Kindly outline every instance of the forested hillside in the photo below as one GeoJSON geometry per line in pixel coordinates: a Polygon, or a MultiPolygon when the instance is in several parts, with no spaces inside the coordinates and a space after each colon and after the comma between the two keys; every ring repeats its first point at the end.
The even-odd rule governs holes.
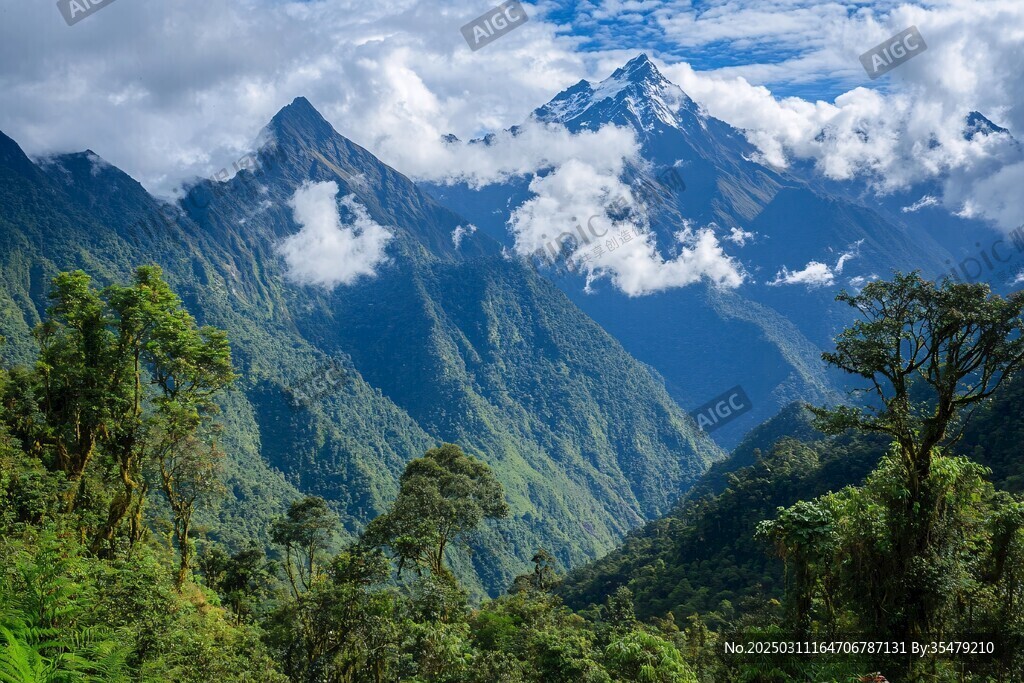
{"type": "Polygon", "coordinates": [[[480,234],[453,239],[465,221],[421,193],[412,182],[333,130],[308,101],[299,98],[270,121],[259,153],[243,160],[231,180],[199,182],[179,204],[160,203],[134,180],[89,151],[32,163],[10,138],[0,137],[0,330],[8,341],[0,356],[11,362],[32,363],[35,352],[31,331],[45,316],[49,280],[61,270],[83,268],[102,286],[126,280],[137,265],[155,262],[200,322],[227,330],[240,376],[232,391],[220,396],[228,496],[216,512],[218,534],[234,543],[265,535],[270,520],[303,493],[322,496],[339,516],[344,533],[352,538],[388,506],[407,460],[442,442],[455,442],[492,465],[510,497],[511,518],[501,531],[486,529],[471,541],[481,552],[455,558],[456,570],[474,596],[499,594],[539,546],[547,547],[565,567],[578,565],[610,550],[627,531],[669,510],[677,497],[722,453],[671,398],[660,380],[527,264],[504,256],[496,243],[480,234]],[[336,208],[364,217],[390,234],[385,259],[376,272],[335,288],[297,279],[279,250],[283,240],[303,230],[290,203],[301,189],[328,183],[337,187],[336,208]],[[293,397],[309,384],[325,386],[297,404],[293,397]]]}
{"type": "MultiPolygon", "coordinates": [[[[586,609],[619,590],[630,589],[640,618],[702,625],[720,634],[752,629],[763,636],[776,632],[802,638],[825,634],[984,634],[999,641],[1004,663],[1014,659],[1021,632],[1017,581],[1022,540],[1019,493],[1021,480],[1019,424],[1024,411],[1019,293],[1005,303],[982,286],[946,284],[940,288],[898,275],[894,282],[843,297],[870,322],[844,330],[829,361],[862,374],[872,370],[889,378],[875,385],[885,410],[826,409],[792,406],[750,433],[729,459],[714,466],[669,515],[630,534],[620,549],[571,573],[558,591],[571,608],[586,609]],[[905,469],[921,455],[918,438],[932,454],[926,474],[918,477],[905,469]],[[916,488],[927,492],[929,503],[912,503],[916,488]],[[951,418],[942,405],[956,405],[951,418]],[[892,305],[902,300],[902,317],[892,305]]],[[[936,673],[972,669],[961,660],[950,669],[919,668],[877,657],[907,680],[946,680],[936,673]]],[[[776,680],[801,680],[806,673],[795,660],[786,660],[776,680]]]]}
{"type": "MultiPolygon", "coordinates": [[[[757,537],[757,523],[773,516],[776,510],[848,486],[861,485],[888,448],[886,438],[849,433],[830,438],[813,429],[811,414],[796,403],[751,432],[726,460],[714,465],[671,513],[629,534],[621,547],[598,560],[570,573],[559,591],[569,606],[581,609],[623,586],[634,591],[637,613],[643,617],[662,616],[672,611],[678,619],[700,613],[711,623],[722,624],[737,614],[737,606],[752,599],[762,602],[784,597],[783,563],[770,555],[768,542],[757,537]]],[[[1024,411],[1024,376],[1018,375],[1004,385],[972,418],[955,450],[992,470],[989,478],[998,489],[1019,493],[1024,474],[1019,423],[1024,411]]]]}
{"type": "Polygon", "coordinates": [[[245,681],[656,682],[876,680],[879,668],[893,681],[984,680],[1021,672],[1019,578],[1024,574],[1024,504],[998,487],[1013,488],[1018,475],[1005,438],[988,439],[984,425],[1020,416],[1023,297],[993,297],[984,286],[929,283],[911,275],[875,283],[847,301],[866,314],[909,300],[904,318],[886,316],[883,327],[853,326],[841,334],[830,362],[859,371],[881,368],[895,376],[921,360],[885,346],[885,329],[908,324],[943,374],[920,376],[914,396],[935,392],[936,402],[911,405],[898,382],[885,412],[855,408],[793,407],[751,434],[726,465],[703,481],[674,513],[631,535],[622,548],[564,580],[559,561],[539,547],[497,599],[474,601],[453,569],[481,546],[469,543],[487,530],[499,536],[510,522],[512,498],[494,469],[452,443],[429,449],[404,465],[395,496],[355,538],[320,496],[297,497],[267,524],[220,530],[235,523],[211,513],[233,494],[225,486],[221,397],[242,379],[225,332],[199,324],[153,266],[139,268],[128,282],[100,287],[82,270],[60,274],[50,285],[48,313],[33,333],[38,359],[0,373],[0,681],[245,681]],[[731,656],[722,645],[736,634],[768,640],[874,637],[897,641],[980,636],[1000,649],[993,655],[968,659],[904,657],[859,650],[855,657],[731,656]],[[950,404],[979,407],[976,424],[961,439],[959,418],[938,409],[950,404]],[[922,476],[919,449],[930,440],[936,444],[922,476]],[[993,470],[956,453],[954,446],[992,464],[993,470]]]}
{"type": "Polygon", "coordinates": [[[216,399],[240,379],[233,365],[229,339],[220,329],[198,325],[155,267],[143,267],[128,283],[99,288],[82,270],[61,274],[52,283],[48,316],[35,330],[38,361],[0,371],[0,682],[13,683],[52,681],[435,681],[696,681],[671,635],[637,622],[627,595],[611,597],[596,620],[587,620],[565,609],[550,592],[559,580],[556,559],[539,549],[501,598],[473,610],[449,563],[468,554],[464,543],[488,524],[499,531],[511,515],[507,492],[490,467],[450,443],[428,451],[405,465],[397,494],[357,541],[342,539],[340,520],[322,497],[301,497],[238,548],[207,538],[221,530],[197,528],[196,519],[231,494],[223,485],[222,416],[216,399]],[[257,541],[269,538],[270,553],[257,541]]]}

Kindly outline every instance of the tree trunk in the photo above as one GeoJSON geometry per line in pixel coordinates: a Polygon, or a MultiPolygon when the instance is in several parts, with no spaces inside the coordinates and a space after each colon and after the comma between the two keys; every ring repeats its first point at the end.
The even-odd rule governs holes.
{"type": "Polygon", "coordinates": [[[176,580],[176,588],[180,591],[187,579],[190,570],[191,556],[191,551],[188,543],[190,527],[190,522],[189,518],[180,519],[176,525],[176,534],[179,547],[180,562],[176,580]]]}

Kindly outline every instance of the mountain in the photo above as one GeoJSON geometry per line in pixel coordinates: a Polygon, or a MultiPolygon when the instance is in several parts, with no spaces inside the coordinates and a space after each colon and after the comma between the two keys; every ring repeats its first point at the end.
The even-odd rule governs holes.
{"type": "Polygon", "coordinates": [[[695,612],[704,615],[713,626],[735,617],[733,607],[742,608],[745,600],[756,602],[782,598],[784,586],[783,566],[766,542],[755,536],[757,523],[775,517],[779,508],[862,482],[885,451],[884,440],[855,437],[805,442],[784,436],[765,451],[763,457],[745,466],[727,460],[722,467],[730,470],[725,487],[702,486],[702,494],[687,498],[674,512],[631,533],[621,547],[599,560],[571,572],[560,591],[568,606],[577,610],[601,603],[623,585],[634,593],[638,617],[673,615],[679,624],[695,612]]]}
{"type": "MultiPolygon", "coordinates": [[[[662,254],[669,256],[677,245],[674,234],[684,222],[712,226],[725,252],[741,262],[748,278],[738,289],[723,291],[706,283],[628,298],[605,280],[585,282],[580,276],[542,268],[576,304],[622,342],[627,351],[657,370],[674,399],[693,409],[739,383],[751,398],[753,410],[713,433],[721,444],[734,447],[746,432],[796,399],[825,404],[841,400],[847,378],[828,372],[819,357],[848,318],[848,311],[834,302],[835,293],[897,270],[921,269],[930,276],[945,272],[953,254],[919,221],[901,219],[865,200],[829,188],[809,178],[760,163],[757,150],[740,131],[709,115],[641,53],[598,84],[582,80],[534,111],[531,120],[564,126],[572,133],[614,125],[630,128],[639,143],[639,158],[627,164],[622,180],[632,185],[662,254]],[[786,284],[779,276],[799,272],[813,262],[823,278],[786,284]],[[682,183],[665,182],[668,171],[680,175],[682,183]],[[735,241],[733,230],[746,237],[735,241]]],[[[509,247],[514,243],[505,226],[513,211],[531,197],[528,177],[477,189],[464,184],[420,183],[433,196],[509,247]]]]}
{"type": "Polygon", "coordinates": [[[972,111],[965,117],[963,134],[965,139],[972,140],[979,136],[986,136],[998,134],[1003,134],[1011,138],[1013,138],[1008,129],[998,126],[978,111],[972,111]]]}
{"type": "MultiPolygon", "coordinates": [[[[570,608],[581,609],[601,603],[623,585],[635,594],[638,615],[663,617],[672,611],[678,624],[694,613],[701,613],[711,624],[738,616],[731,611],[749,597],[755,602],[782,597],[784,585],[783,564],[772,552],[767,542],[754,537],[757,523],[775,517],[779,508],[851,485],[860,485],[888,447],[886,438],[851,434],[828,438],[813,430],[802,407],[794,405],[752,431],[727,459],[714,465],[670,514],[630,533],[621,546],[601,559],[572,571],[560,591],[570,608]]],[[[996,488],[1018,493],[1024,489],[1024,472],[1019,455],[1019,441],[1024,436],[1018,420],[1024,409],[1024,376],[1018,375],[1007,382],[971,418],[955,451],[989,468],[996,488]]]]}
{"type": "Polygon", "coordinates": [[[491,464],[507,491],[513,517],[488,528],[474,543],[478,553],[452,552],[451,564],[477,595],[502,592],[539,546],[550,549],[568,567],[604,554],[630,529],[665,512],[721,452],[670,397],[659,378],[530,266],[502,256],[501,245],[481,234],[455,238],[468,221],[434,201],[407,178],[336,132],[305,98],[298,98],[274,117],[261,137],[265,145],[229,180],[196,182],[178,203],[159,202],[131,178],[90,151],[31,162],[11,139],[0,136],[0,304],[3,359],[27,363],[32,358],[31,329],[45,314],[47,281],[61,269],[83,268],[103,284],[126,279],[134,266],[154,261],[201,322],[227,329],[242,380],[226,401],[224,446],[229,456],[228,499],[218,512],[238,534],[227,542],[239,544],[301,493],[321,494],[338,510],[349,535],[384,510],[397,491],[397,478],[407,461],[445,440],[491,464]],[[385,258],[370,272],[332,288],[299,278],[307,267],[352,269],[357,252],[324,265],[320,248],[286,258],[281,245],[308,227],[297,222],[296,196],[330,182],[339,190],[327,207],[356,236],[387,234],[385,258]],[[343,369],[344,379],[296,404],[327,367],[343,369]]]}

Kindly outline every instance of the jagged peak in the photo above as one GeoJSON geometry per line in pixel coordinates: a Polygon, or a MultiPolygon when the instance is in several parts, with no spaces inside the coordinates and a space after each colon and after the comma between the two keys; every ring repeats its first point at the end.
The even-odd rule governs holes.
{"type": "Polygon", "coordinates": [[[291,103],[280,110],[272,119],[268,127],[272,130],[278,140],[292,138],[308,140],[317,140],[337,134],[331,125],[305,97],[300,96],[295,98],[291,103]]]}
{"type": "Polygon", "coordinates": [[[645,53],[640,53],[597,84],[582,80],[560,93],[548,103],[534,112],[534,117],[542,121],[565,122],[580,118],[589,110],[598,106],[608,117],[615,116],[607,110],[628,110],[628,115],[641,129],[650,129],[660,123],[671,126],[679,126],[678,113],[683,107],[698,119],[704,119],[699,109],[682,89],[667,79],[645,53]]]}
{"type": "Polygon", "coordinates": [[[972,140],[978,135],[1004,134],[1009,134],[1008,130],[994,123],[978,111],[971,111],[965,118],[964,138],[972,140]]]}
{"type": "Polygon", "coordinates": [[[635,83],[638,83],[646,81],[658,83],[663,82],[668,82],[655,65],[649,58],[645,52],[638,55],[611,74],[610,79],[620,80],[625,79],[635,83]]]}

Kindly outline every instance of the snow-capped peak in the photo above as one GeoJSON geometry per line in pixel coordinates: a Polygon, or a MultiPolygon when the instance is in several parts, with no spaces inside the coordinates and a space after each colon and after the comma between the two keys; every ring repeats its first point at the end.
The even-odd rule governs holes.
{"type": "Polygon", "coordinates": [[[606,122],[613,122],[635,125],[639,130],[649,131],[660,124],[675,127],[680,127],[682,110],[703,118],[694,102],[676,85],[667,80],[645,54],[641,53],[618,69],[610,76],[596,84],[584,80],[559,94],[548,103],[534,112],[534,117],[544,122],[557,122],[589,129],[606,122]]]}

